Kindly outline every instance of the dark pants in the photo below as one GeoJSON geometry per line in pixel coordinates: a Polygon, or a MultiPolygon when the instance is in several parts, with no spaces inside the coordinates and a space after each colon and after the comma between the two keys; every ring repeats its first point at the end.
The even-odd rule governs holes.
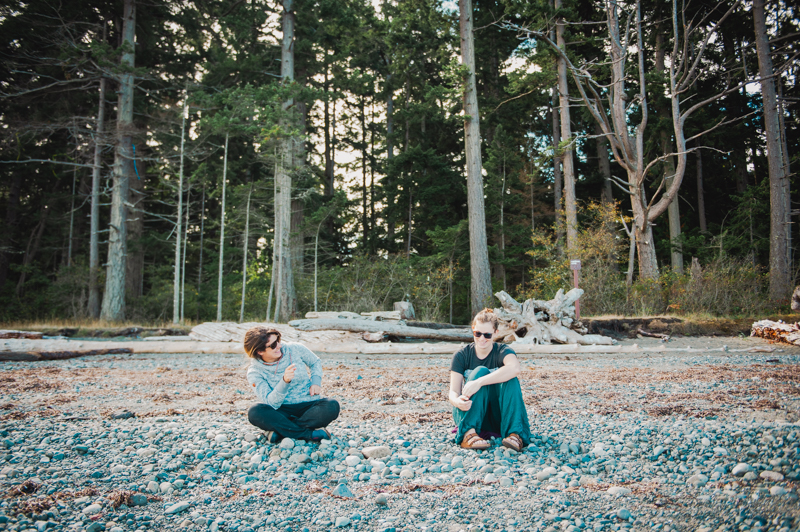
{"type": "Polygon", "coordinates": [[[281,436],[296,439],[310,440],[312,431],[318,428],[324,428],[339,416],[340,409],[339,402],[327,398],[294,404],[285,404],[276,410],[271,406],[264,404],[257,404],[251,407],[248,412],[248,419],[251,424],[265,431],[275,431],[281,436]]]}
{"type": "MultiPolygon", "coordinates": [[[[455,442],[460,444],[468,430],[475,429],[477,433],[486,432],[498,433],[504,438],[513,433],[519,434],[525,445],[529,444],[531,438],[528,418],[519,381],[516,377],[506,382],[483,386],[480,390],[471,397],[472,405],[470,409],[465,412],[453,406],[453,416],[458,429],[455,442]]],[[[466,382],[473,381],[490,373],[486,367],[478,366],[470,375],[466,382]]]]}

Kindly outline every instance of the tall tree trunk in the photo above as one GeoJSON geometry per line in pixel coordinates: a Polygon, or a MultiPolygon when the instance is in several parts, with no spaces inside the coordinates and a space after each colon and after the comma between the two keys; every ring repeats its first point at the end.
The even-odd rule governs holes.
{"type": "Polygon", "coordinates": [[[695,152],[696,158],[696,170],[697,192],[697,200],[699,223],[701,233],[707,233],[707,224],[704,197],[703,174],[703,168],[701,150],[697,149],[695,152]]]}
{"type": "Polygon", "coordinates": [[[596,152],[601,175],[603,179],[603,184],[601,194],[601,202],[610,204],[613,200],[610,161],[608,150],[608,142],[603,135],[603,131],[599,124],[595,124],[595,136],[596,152]]]}
{"type": "Polygon", "coordinates": [[[202,284],[203,262],[204,232],[205,206],[205,183],[203,183],[200,216],[200,237],[199,250],[198,273],[197,296],[197,300],[196,321],[200,321],[201,296],[202,284]]]}
{"type": "Polygon", "coordinates": [[[142,173],[145,165],[141,165],[141,172],[136,173],[139,166],[136,162],[136,146],[132,144],[133,161],[132,162],[133,172],[129,181],[127,230],[128,240],[126,267],[126,279],[127,295],[137,299],[143,295],[144,249],[142,243],[144,228],[144,219],[141,205],[144,200],[144,179],[142,173]]]}
{"type": "Polygon", "coordinates": [[[220,227],[220,244],[218,270],[218,283],[217,306],[216,321],[222,321],[222,316],[223,285],[225,233],[225,218],[226,198],[227,166],[229,139],[229,133],[226,133],[224,151],[222,185],[222,197],[220,227]]]}
{"type": "MultiPolygon", "coordinates": [[[[394,94],[390,87],[391,74],[387,76],[386,84],[387,86],[387,97],[386,124],[387,132],[386,136],[387,154],[387,174],[392,163],[394,156],[394,123],[393,114],[394,94]]],[[[390,218],[387,222],[387,245],[391,246],[391,242],[394,240],[395,226],[393,218],[390,218]]],[[[386,189],[389,190],[392,186],[392,181],[387,175],[386,179],[386,189]]],[[[388,205],[389,199],[387,196],[387,211],[390,205],[388,205]]]]}
{"type": "Polygon", "coordinates": [[[324,75],[324,90],[325,94],[324,101],[324,146],[325,168],[325,197],[332,197],[334,189],[334,167],[332,155],[332,138],[330,129],[331,125],[331,120],[329,98],[329,84],[327,59],[326,61],[324,75]]]}
{"type": "Polygon", "coordinates": [[[77,167],[73,167],[73,177],[71,197],[70,218],[69,228],[67,262],[67,266],[71,266],[72,264],[73,241],[74,235],[74,222],[75,202],[75,198],[77,174],[77,167]]]}
{"type": "MultiPolygon", "coordinates": [[[[668,208],[668,222],[670,237],[671,261],[671,267],[674,272],[683,274],[683,257],[679,243],[681,233],[678,197],[677,193],[668,208]]],[[[655,68],[657,72],[661,74],[665,73],[665,38],[661,21],[656,25],[656,41],[655,68]]],[[[674,157],[670,156],[664,161],[663,170],[663,177],[666,189],[671,188],[676,171],[674,157]]],[[[664,155],[672,152],[671,140],[666,130],[662,129],[660,133],[661,141],[661,150],[664,155]]],[[[659,103],[656,110],[665,122],[671,117],[671,111],[667,106],[659,103]]]]}
{"type": "Polygon", "coordinates": [[[188,238],[188,233],[191,199],[191,184],[187,182],[187,197],[183,233],[182,262],[181,266],[180,309],[180,323],[184,324],[185,296],[186,273],[188,238]]]}
{"type": "MultiPolygon", "coordinates": [[[[91,208],[90,221],[90,244],[88,308],[89,316],[96,320],[100,314],[100,303],[98,279],[99,269],[99,218],[101,169],[103,141],[105,97],[107,81],[105,77],[101,77],[100,81],[98,110],[96,128],[94,139],[95,143],[94,160],[92,176],[91,208]]],[[[104,37],[105,35],[105,23],[104,25],[104,37]]]]}
{"type": "Polygon", "coordinates": [[[106,282],[101,312],[101,318],[108,321],[120,321],[125,319],[126,282],[128,195],[130,177],[133,169],[133,155],[132,151],[134,82],[133,74],[128,71],[134,67],[135,53],[135,0],[124,0],[124,8],[122,38],[124,48],[120,62],[125,72],[119,76],[120,84],[118,99],[117,136],[114,167],[106,282]]]}
{"type": "MultiPolygon", "coordinates": [[[[562,163],[562,156],[554,151],[553,167],[554,173],[554,182],[553,186],[554,198],[555,226],[557,252],[560,257],[563,253],[562,244],[565,236],[564,219],[562,214],[563,208],[563,186],[562,163]]],[[[553,88],[551,96],[552,142],[556,151],[561,139],[561,130],[559,114],[557,102],[557,91],[553,88]]]]}
{"type": "Polygon", "coordinates": [[[366,127],[365,106],[364,97],[361,95],[359,103],[359,119],[361,131],[361,155],[362,177],[361,191],[362,195],[362,245],[365,252],[368,250],[369,232],[367,194],[367,151],[368,145],[366,139],[366,127]]]}
{"type": "MultiPolygon", "coordinates": [[[[280,242],[278,259],[280,263],[277,289],[278,295],[278,314],[285,319],[289,319],[295,314],[297,305],[292,268],[292,256],[290,244],[291,216],[291,190],[292,186],[290,170],[294,167],[294,138],[287,138],[282,141],[282,163],[277,177],[279,210],[278,214],[280,231],[278,237],[280,242]]],[[[294,29],[295,15],[293,9],[293,0],[283,0],[282,27],[283,31],[281,63],[281,76],[284,83],[289,84],[294,80],[294,29]]],[[[286,110],[295,104],[292,100],[284,103],[286,110]]]]}
{"type": "Polygon", "coordinates": [[[788,207],[790,187],[788,178],[785,172],[783,152],[779,127],[778,109],[772,61],[770,55],[770,49],[766,26],[765,0],[754,0],[752,12],[754,21],[756,46],[757,50],[767,145],[767,154],[770,182],[770,260],[769,289],[770,297],[775,300],[788,299],[791,292],[790,250],[789,246],[790,238],[789,211],[788,207]]]}
{"type": "Polygon", "coordinates": [[[490,303],[492,295],[491,277],[489,264],[485,216],[481,153],[480,123],[476,83],[474,49],[473,20],[472,0],[459,0],[461,53],[462,65],[467,69],[466,86],[464,90],[465,138],[469,222],[470,242],[471,288],[471,313],[476,313],[490,303]]]}
{"type": "Polygon", "coordinates": [[[183,208],[184,161],[186,116],[188,107],[188,91],[185,95],[184,103],[182,109],[182,124],[180,153],[179,174],[178,203],[176,221],[176,228],[175,232],[176,236],[174,266],[173,295],[173,323],[178,324],[181,318],[180,314],[181,274],[181,252],[183,208]]]}
{"type": "Polygon", "coordinates": [[[252,191],[252,182],[248,191],[246,210],[246,219],[243,246],[242,284],[241,300],[239,321],[240,323],[244,321],[244,312],[246,297],[247,264],[247,260],[249,239],[249,229],[250,207],[250,203],[252,191]]]}
{"type": "MultiPolygon", "coordinates": [[[[564,151],[562,162],[563,168],[567,252],[570,258],[578,258],[577,241],[577,211],[575,185],[576,176],[575,171],[572,145],[570,144],[564,151]]],[[[565,60],[559,56],[557,63],[560,115],[561,139],[571,139],[571,123],[569,105],[569,96],[567,80],[567,66],[565,60]]],[[[556,30],[556,42],[559,48],[565,50],[565,41],[564,37],[565,27],[563,17],[558,16],[556,30]]],[[[557,12],[562,8],[562,0],[554,0],[554,6],[557,12]]]]}

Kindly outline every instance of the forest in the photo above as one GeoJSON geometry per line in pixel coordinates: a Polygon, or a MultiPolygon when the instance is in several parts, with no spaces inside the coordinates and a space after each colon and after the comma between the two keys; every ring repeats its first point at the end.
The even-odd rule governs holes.
{"type": "Polygon", "coordinates": [[[410,300],[423,320],[465,324],[483,306],[497,306],[493,293],[503,289],[518,299],[546,299],[573,285],[571,262],[579,259],[583,314],[657,314],[750,315],[787,309],[799,272],[793,228],[798,213],[792,168],[798,167],[800,12],[791,1],[687,0],[169,0],[7,0],[0,13],[0,321],[52,319],[190,323],[206,321],[287,321],[313,310],[370,311],[391,309],[393,301],[410,300]]]}

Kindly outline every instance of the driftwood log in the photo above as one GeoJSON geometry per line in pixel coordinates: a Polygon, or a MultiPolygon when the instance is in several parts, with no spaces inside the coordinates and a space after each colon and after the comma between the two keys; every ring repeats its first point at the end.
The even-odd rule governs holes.
{"type": "Polygon", "coordinates": [[[785,343],[793,345],[800,345],[800,324],[797,323],[793,324],[785,323],[781,321],[777,322],[769,320],[763,320],[753,323],[751,330],[751,337],[758,337],[773,341],[785,343]]]}
{"type": "Polygon", "coordinates": [[[133,353],[133,349],[129,348],[115,348],[113,349],[76,350],[72,351],[27,351],[23,352],[17,351],[0,351],[0,361],[47,361],[68,359],[86,356],[92,356],[116,354],[129,354],[133,353]]]}
{"type": "Polygon", "coordinates": [[[422,339],[448,341],[459,341],[468,342],[472,341],[472,334],[469,328],[459,329],[446,329],[440,330],[392,324],[387,322],[382,322],[362,320],[307,319],[290,321],[289,326],[301,331],[335,330],[359,333],[385,333],[392,336],[403,337],[410,337],[422,339]]]}
{"type": "Polygon", "coordinates": [[[0,330],[0,339],[42,339],[44,333],[40,332],[22,331],[12,330],[0,330]]]}
{"type": "Polygon", "coordinates": [[[500,321],[494,340],[516,345],[533,344],[551,344],[611,345],[615,342],[610,338],[593,334],[585,334],[589,331],[575,318],[575,303],[585,292],[580,289],[573,289],[566,293],[561,289],[551,301],[529,299],[521,304],[503,290],[495,294],[503,308],[493,309],[500,321]]]}

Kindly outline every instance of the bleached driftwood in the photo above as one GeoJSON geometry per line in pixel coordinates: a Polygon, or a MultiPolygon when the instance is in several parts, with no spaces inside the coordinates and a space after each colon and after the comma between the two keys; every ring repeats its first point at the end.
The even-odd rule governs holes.
{"type": "Polygon", "coordinates": [[[773,341],[776,341],[793,345],[800,345],[800,324],[796,323],[793,324],[785,323],[781,321],[777,322],[769,320],[763,320],[753,323],[751,330],[751,337],[758,337],[773,341]]]}
{"type": "Polygon", "coordinates": [[[399,321],[401,318],[401,311],[397,310],[398,311],[386,311],[366,312],[362,312],[360,316],[366,317],[378,321],[399,321]]]}
{"type": "Polygon", "coordinates": [[[362,320],[366,318],[356,313],[347,311],[339,311],[341,312],[330,311],[316,312],[312,311],[305,314],[305,318],[310,319],[358,319],[362,320]]]}
{"type": "Polygon", "coordinates": [[[361,333],[373,333],[382,332],[392,336],[445,341],[472,341],[472,332],[468,329],[449,329],[439,330],[398,325],[384,322],[353,320],[315,320],[296,320],[289,322],[290,326],[301,331],[330,330],[347,331],[361,333]]]}
{"type": "Polygon", "coordinates": [[[68,359],[86,356],[92,356],[116,354],[129,354],[133,353],[133,349],[129,348],[115,348],[111,349],[76,350],[64,351],[0,351],[0,361],[47,361],[68,359]]]}
{"type": "Polygon", "coordinates": [[[573,289],[566,293],[561,289],[551,301],[529,299],[521,304],[503,290],[495,294],[503,308],[493,309],[500,321],[495,340],[516,345],[535,344],[549,344],[553,342],[564,344],[599,345],[611,345],[615,342],[610,338],[598,335],[587,335],[587,330],[581,323],[576,321],[575,303],[585,292],[580,289],[573,289]]]}
{"type": "Polygon", "coordinates": [[[0,339],[42,339],[44,333],[40,332],[22,331],[12,330],[0,330],[0,339]]]}

